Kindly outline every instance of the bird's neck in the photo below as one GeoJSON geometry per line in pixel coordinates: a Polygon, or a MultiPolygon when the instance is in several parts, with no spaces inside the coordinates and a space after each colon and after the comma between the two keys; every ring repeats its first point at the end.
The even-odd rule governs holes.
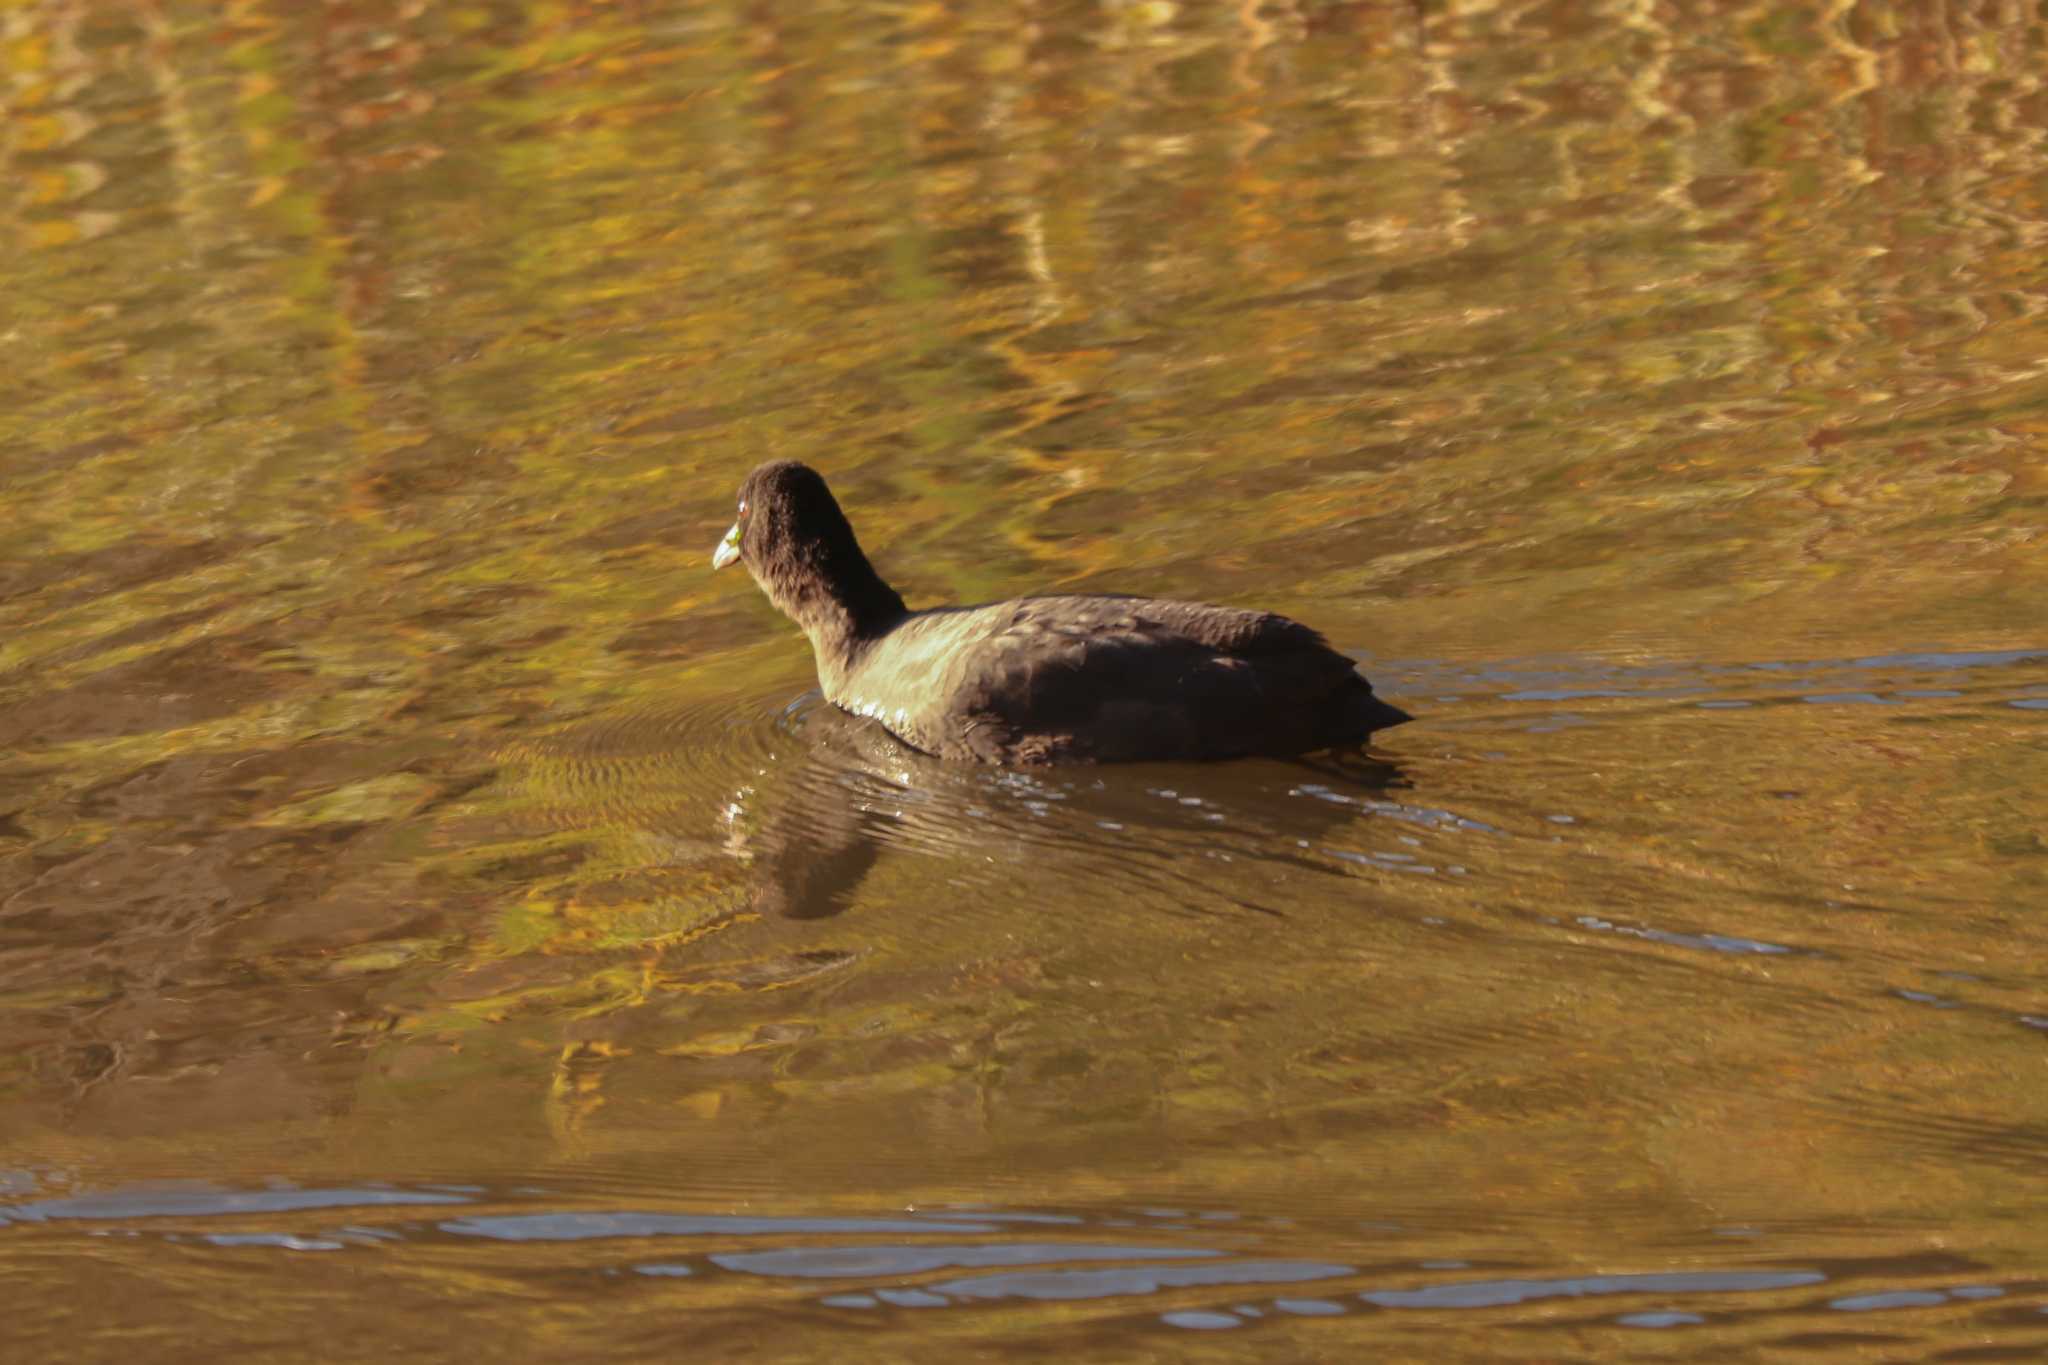
{"type": "Polygon", "coordinates": [[[880,578],[857,547],[830,566],[797,564],[757,579],[773,603],[802,629],[812,645],[822,677],[831,665],[843,666],[862,653],[868,643],[886,633],[908,614],[902,598],[880,578]]]}

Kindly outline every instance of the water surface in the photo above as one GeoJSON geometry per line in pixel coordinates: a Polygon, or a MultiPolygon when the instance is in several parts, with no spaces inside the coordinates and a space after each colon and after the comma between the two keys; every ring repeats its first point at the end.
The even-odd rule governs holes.
{"type": "Polygon", "coordinates": [[[45,3],[0,16],[9,133],[0,146],[0,819],[0,1277],[17,1303],[0,1341],[34,1359],[509,1355],[957,1358],[962,1347],[1101,1358],[2018,1357],[2048,1349],[2048,803],[2048,213],[2042,18],[2012,5],[989,5],[45,3]],[[940,766],[818,702],[803,641],[742,578],[706,568],[745,470],[773,455],[825,469],[882,570],[917,605],[1043,590],[1147,592],[1270,607],[1310,620],[1417,717],[1363,759],[1008,772],[940,766]]]}

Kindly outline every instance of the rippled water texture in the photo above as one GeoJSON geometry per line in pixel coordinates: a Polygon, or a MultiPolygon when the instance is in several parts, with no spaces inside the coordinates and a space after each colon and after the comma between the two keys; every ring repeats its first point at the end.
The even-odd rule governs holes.
{"type": "Polygon", "coordinates": [[[917,5],[16,0],[0,7],[0,1292],[0,1356],[24,1359],[895,1359],[2028,1358],[2048,1346],[2048,21],[2037,4],[1031,3],[917,5]],[[742,473],[771,454],[825,469],[882,569],[917,604],[1103,588],[1267,606],[1315,623],[1420,720],[1345,761],[1006,773],[939,766],[818,701],[804,643],[740,575],[707,572],[742,473]]]}

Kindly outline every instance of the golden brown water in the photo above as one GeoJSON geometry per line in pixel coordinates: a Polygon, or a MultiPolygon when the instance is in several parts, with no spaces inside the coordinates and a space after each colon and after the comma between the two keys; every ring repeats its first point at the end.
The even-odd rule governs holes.
{"type": "Polygon", "coordinates": [[[959,1358],[964,1351],[1107,1359],[2026,1358],[2048,1342],[2048,19],[2020,4],[674,4],[37,2],[0,15],[0,1276],[9,1359],[959,1358]],[[1269,763],[1008,774],[937,766],[816,702],[804,643],[740,576],[706,571],[741,474],[771,454],[825,469],[882,570],[917,603],[1106,588],[1274,607],[1317,624],[1418,720],[1342,771],[1269,763]]]}

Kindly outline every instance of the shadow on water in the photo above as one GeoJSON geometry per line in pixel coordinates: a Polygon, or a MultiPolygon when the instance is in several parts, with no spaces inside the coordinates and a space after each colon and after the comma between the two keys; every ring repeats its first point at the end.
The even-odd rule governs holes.
{"type": "MultiPolygon", "coordinates": [[[[752,909],[799,919],[820,919],[847,909],[868,871],[890,848],[988,870],[964,873],[955,885],[967,886],[984,876],[1000,878],[1020,864],[1056,857],[1073,878],[1163,886],[1183,875],[1187,856],[1302,868],[1320,866],[1301,853],[1374,809],[1401,810],[1393,795],[1410,785],[1398,764],[1361,755],[1301,762],[1249,761],[1217,765],[1119,765],[1027,771],[976,768],[942,762],[906,747],[877,725],[825,704],[812,692],[789,707],[778,721],[796,750],[792,763],[733,793],[724,810],[734,830],[733,852],[748,861],[757,879],[752,909]],[[1340,795],[1340,800],[1303,801],[1309,793],[1340,795]]],[[[1239,902],[1241,908],[1278,913],[1276,908],[1239,902]]]]}

